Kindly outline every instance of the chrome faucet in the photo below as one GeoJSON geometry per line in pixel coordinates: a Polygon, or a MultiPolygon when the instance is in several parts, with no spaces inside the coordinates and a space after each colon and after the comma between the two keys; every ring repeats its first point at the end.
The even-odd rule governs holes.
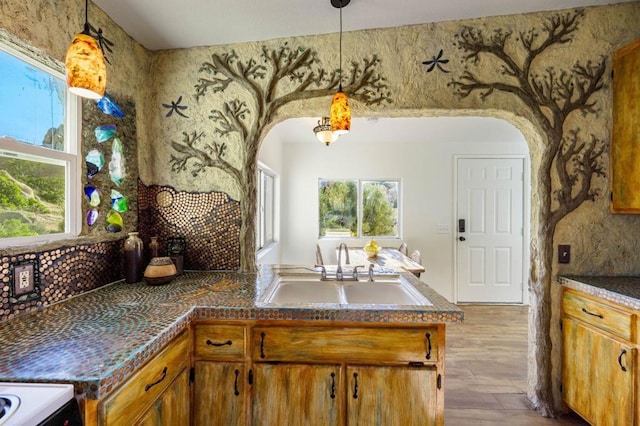
{"type": "Polygon", "coordinates": [[[336,271],[336,278],[339,282],[343,279],[343,273],[341,263],[341,256],[343,248],[345,252],[346,264],[350,264],[348,248],[346,244],[345,243],[341,243],[338,248],[338,263],[336,271]]]}

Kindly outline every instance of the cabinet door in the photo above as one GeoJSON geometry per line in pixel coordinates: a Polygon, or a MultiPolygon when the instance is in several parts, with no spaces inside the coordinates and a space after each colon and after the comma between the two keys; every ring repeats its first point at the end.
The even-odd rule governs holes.
{"type": "Polygon", "coordinates": [[[337,365],[321,365],[287,364],[254,364],[255,375],[253,386],[253,425],[317,425],[325,426],[342,424],[344,395],[341,391],[342,369],[337,365]]]}
{"type": "Polygon", "coordinates": [[[244,425],[246,417],[246,393],[245,386],[246,382],[245,365],[241,363],[229,363],[206,361],[197,361],[195,365],[194,398],[194,425],[210,426],[219,425],[223,426],[244,425]]]}
{"type": "Polygon", "coordinates": [[[173,382],[155,401],[150,409],[145,413],[137,424],[145,426],[154,426],[163,425],[167,426],[176,425],[186,425],[190,424],[189,418],[190,414],[189,395],[189,378],[188,369],[184,369],[173,382]]]}
{"type": "Polygon", "coordinates": [[[569,318],[564,318],[563,326],[563,399],[575,411],[594,425],[633,425],[633,412],[636,401],[633,382],[636,374],[636,349],[585,326],[569,318]]]}
{"type": "Polygon", "coordinates": [[[437,425],[437,370],[432,367],[401,367],[347,366],[347,373],[348,392],[347,399],[347,425],[396,425],[400,426],[419,425],[437,425]]]}

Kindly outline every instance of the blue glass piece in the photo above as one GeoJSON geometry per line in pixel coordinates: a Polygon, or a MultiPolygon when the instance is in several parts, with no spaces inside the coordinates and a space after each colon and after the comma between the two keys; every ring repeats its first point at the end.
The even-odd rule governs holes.
{"type": "Polygon", "coordinates": [[[105,94],[102,98],[96,101],[98,107],[103,113],[117,117],[124,118],[124,114],[120,108],[105,94]]]}
{"type": "Polygon", "coordinates": [[[86,218],[88,226],[92,226],[96,223],[99,213],[97,209],[90,209],[87,213],[87,218],[86,218]]]}
{"type": "Polygon", "coordinates": [[[106,125],[101,125],[96,127],[94,131],[96,138],[99,143],[105,142],[115,135],[116,131],[116,126],[112,124],[108,124],[106,125]]]}
{"type": "Polygon", "coordinates": [[[90,184],[86,184],[84,188],[84,192],[88,199],[91,206],[96,207],[100,204],[100,197],[99,192],[96,187],[90,184]]]}
{"type": "Polygon", "coordinates": [[[87,177],[90,179],[94,177],[99,171],[98,167],[94,164],[88,161],[86,161],[87,173],[87,177]]]}
{"type": "Polygon", "coordinates": [[[128,209],[127,202],[127,198],[123,196],[120,192],[112,189],[111,193],[111,197],[112,209],[119,213],[126,212],[128,209]]]}
{"type": "Polygon", "coordinates": [[[103,154],[95,149],[86,154],[85,160],[87,165],[87,174],[88,178],[91,178],[97,174],[103,167],[105,163],[105,159],[103,154]]]}

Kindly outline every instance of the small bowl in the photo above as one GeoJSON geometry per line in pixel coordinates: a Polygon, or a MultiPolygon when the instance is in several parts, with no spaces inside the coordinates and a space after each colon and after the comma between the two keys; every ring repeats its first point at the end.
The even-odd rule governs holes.
{"type": "Polygon", "coordinates": [[[144,272],[144,280],[150,285],[158,285],[170,283],[175,278],[177,271],[175,266],[169,257],[153,257],[144,272]]]}
{"type": "Polygon", "coordinates": [[[363,249],[367,255],[367,257],[372,258],[376,257],[380,250],[380,247],[365,246],[363,249]]]}

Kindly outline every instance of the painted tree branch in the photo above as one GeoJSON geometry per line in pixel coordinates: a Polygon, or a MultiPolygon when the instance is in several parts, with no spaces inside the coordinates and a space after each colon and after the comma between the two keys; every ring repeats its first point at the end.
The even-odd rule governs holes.
{"type": "MultiPolygon", "coordinates": [[[[314,50],[302,48],[292,48],[286,43],[277,49],[263,47],[259,59],[241,60],[235,51],[221,54],[213,54],[200,68],[201,75],[195,85],[195,98],[200,102],[209,95],[224,92],[234,83],[246,91],[252,101],[248,104],[236,98],[230,101],[224,101],[221,109],[212,109],[209,117],[215,125],[213,134],[230,142],[233,138],[239,145],[239,158],[232,161],[225,158],[227,144],[218,140],[206,140],[201,132],[184,133],[182,141],[172,141],[172,147],[178,153],[171,156],[172,171],[185,172],[189,169],[195,177],[210,168],[218,168],[230,174],[240,189],[242,198],[240,207],[242,219],[241,236],[241,271],[248,272],[255,271],[255,230],[257,153],[266,128],[283,106],[295,101],[334,95],[341,80],[337,72],[323,69],[314,50]]],[[[389,89],[385,78],[376,71],[381,60],[375,55],[360,62],[352,61],[349,73],[343,76],[346,85],[343,89],[351,98],[369,105],[379,105],[384,101],[391,102],[389,89]]]]}
{"type": "Polygon", "coordinates": [[[538,187],[538,234],[531,239],[530,289],[535,297],[532,302],[535,308],[531,316],[535,339],[532,351],[537,374],[534,387],[528,398],[543,415],[553,416],[556,412],[552,388],[551,341],[549,331],[551,324],[551,276],[553,261],[553,238],[558,223],[586,201],[594,200],[599,194],[595,178],[606,176],[602,158],[606,150],[606,143],[592,135],[587,141],[582,138],[578,129],[565,131],[565,123],[574,112],[579,111],[583,114],[598,114],[594,95],[602,89],[606,63],[604,58],[584,64],[576,63],[568,70],[559,70],[550,65],[545,65],[544,55],[555,47],[571,42],[584,14],[584,10],[555,15],[545,21],[541,29],[533,29],[519,34],[519,43],[513,41],[511,32],[498,29],[488,36],[480,29],[464,27],[456,35],[456,43],[464,53],[462,57],[476,67],[484,59],[491,61],[501,70],[501,74],[481,78],[480,74],[466,70],[448,84],[463,99],[477,92],[482,101],[498,92],[516,96],[530,110],[535,120],[544,133],[545,145],[541,154],[538,187]],[[533,69],[543,65],[541,72],[533,69]]]}

